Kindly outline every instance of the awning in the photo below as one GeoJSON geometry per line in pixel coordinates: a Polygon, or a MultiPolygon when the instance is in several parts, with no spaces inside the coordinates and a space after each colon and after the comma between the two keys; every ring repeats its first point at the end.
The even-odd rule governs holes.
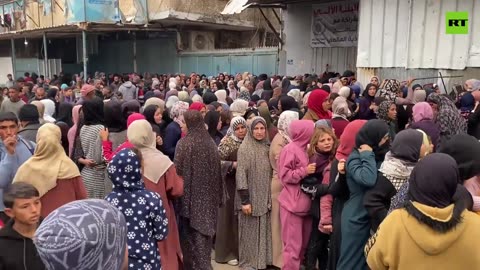
{"type": "Polygon", "coordinates": [[[249,7],[267,7],[286,8],[287,3],[288,4],[300,3],[305,2],[314,2],[311,0],[230,0],[225,7],[221,14],[232,14],[241,13],[245,9],[249,7]]]}

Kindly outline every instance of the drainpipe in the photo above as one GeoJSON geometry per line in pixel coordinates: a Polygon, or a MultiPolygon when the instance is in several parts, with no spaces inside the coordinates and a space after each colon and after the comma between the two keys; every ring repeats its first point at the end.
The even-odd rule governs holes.
{"type": "Polygon", "coordinates": [[[11,53],[12,67],[13,79],[16,79],[16,58],[15,45],[15,41],[12,37],[11,42],[11,53]]]}
{"type": "Polygon", "coordinates": [[[43,34],[43,38],[44,56],[44,75],[46,78],[50,78],[50,74],[48,67],[48,54],[47,43],[46,32],[44,32],[43,34]]]}
{"type": "Polygon", "coordinates": [[[87,53],[87,35],[85,30],[83,30],[82,33],[82,37],[83,61],[83,67],[84,79],[86,83],[87,75],[87,60],[88,62],[87,53]]]}

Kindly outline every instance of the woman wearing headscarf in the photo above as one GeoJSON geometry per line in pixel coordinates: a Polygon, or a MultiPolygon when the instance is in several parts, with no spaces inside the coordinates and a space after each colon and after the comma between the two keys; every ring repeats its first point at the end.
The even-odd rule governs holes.
{"type": "MultiPolygon", "coordinates": [[[[378,86],[376,87],[378,88],[380,84],[380,80],[378,76],[372,76],[370,79],[370,84],[378,86]]],[[[365,89],[368,89],[368,85],[367,88],[365,89]]]]}
{"type": "Polygon", "coordinates": [[[243,116],[248,108],[248,104],[249,105],[247,101],[240,99],[237,98],[231,105],[230,107],[230,111],[231,111],[233,116],[243,116]]]}
{"type": "Polygon", "coordinates": [[[100,199],[105,198],[107,185],[105,179],[105,170],[106,166],[102,154],[102,141],[99,135],[100,131],[105,129],[104,122],[104,102],[99,98],[96,97],[92,99],[84,101],[82,108],[84,119],[84,124],[81,128],[79,138],[80,147],[81,152],[74,155],[76,160],[84,166],[81,171],[82,178],[88,193],[89,198],[96,198],[100,199]]]}
{"type": "Polygon", "coordinates": [[[186,126],[188,130],[186,136],[179,141],[176,149],[174,162],[179,176],[183,177],[184,181],[184,195],[181,199],[179,212],[182,231],[180,235],[185,236],[181,239],[182,249],[184,256],[184,269],[211,269],[211,253],[216,227],[218,208],[222,203],[224,196],[223,183],[221,175],[221,168],[220,157],[216,145],[209,135],[205,127],[201,113],[197,111],[187,111],[184,115],[186,126]]]}
{"type": "Polygon", "coordinates": [[[388,125],[389,129],[389,135],[392,141],[394,139],[397,132],[397,107],[392,101],[386,100],[381,102],[378,108],[377,117],[379,119],[383,121],[388,125]]]}
{"type": "Polygon", "coordinates": [[[214,93],[217,98],[217,100],[221,105],[222,106],[224,111],[229,110],[229,108],[226,98],[227,100],[227,94],[226,90],[219,90],[214,93]]]}
{"type": "Polygon", "coordinates": [[[287,94],[287,96],[293,97],[300,107],[300,104],[302,104],[302,95],[299,89],[295,88],[296,89],[291,89],[287,94]]]}
{"type": "Polygon", "coordinates": [[[161,261],[163,269],[181,269],[183,257],[181,249],[178,228],[173,203],[173,201],[183,195],[183,179],[177,174],[175,166],[169,158],[155,148],[155,136],[150,124],[144,120],[139,120],[132,123],[128,129],[128,138],[132,145],[141,152],[143,160],[143,169],[142,173],[146,190],[155,192],[159,194],[168,220],[168,237],[162,241],[157,242],[159,251],[161,256],[161,261]]]}
{"type": "Polygon", "coordinates": [[[467,132],[467,125],[466,121],[460,114],[454,103],[446,96],[435,93],[428,96],[427,101],[432,108],[434,117],[432,120],[440,126],[440,137],[439,144],[450,139],[454,135],[467,132]]]}
{"type": "Polygon", "coordinates": [[[272,117],[267,107],[260,107],[259,109],[258,107],[259,115],[266,121],[267,125],[267,129],[269,141],[273,140],[278,131],[276,127],[274,126],[272,117]]]}
{"type": "Polygon", "coordinates": [[[337,269],[336,267],[340,254],[341,238],[342,234],[341,229],[341,218],[344,205],[349,197],[349,191],[346,178],[345,163],[355,146],[355,139],[360,129],[364,126],[367,121],[363,120],[356,120],[348,124],[340,138],[340,142],[330,168],[330,181],[328,191],[328,195],[321,197],[320,202],[320,224],[324,229],[331,225],[332,229],[330,237],[328,269],[337,269]]]}
{"type": "Polygon", "coordinates": [[[172,160],[174,159],[176,148],[178,142],[182,136],[182,132],[185,127],[185,124],[183,114],[187,111],[189,107],[188,103],[181,101],[177,101],[173,106],[170,111],[170,116],[173,120],[166,128],[165,132],[165,136],[163,144],[163,148],[167,156],[172,160]]]}
{"type": "Polygon", "coordinates": [[[218,99],[215,94],[209,91],[208,91],[204,93],[202,97],[204,102],[204,104],[208,105],[212,103],[213,102],[218,101],[218,99]]]}
{"type": "Polygon", "coordinates": [[[440,126],[433,121],[433,111],[430,105],[426,102],[420,102],[416,104],[412,107],[413,117],[413,123],[408,127],[414,129],[419,129],[425,132],[430,138],[433,145],[433,152],[438,149],[440,137],[440,126]]]}
{"type": "Polygon", "coordinates": [[[340,96],[333,101],[332,106],[333,116],[332,114],[331,124],[332,128],[334,131],[337,138],[341,138],[340,137],[344,131],[345,127],[349,124],[349,118],[351,114],[347,101],[344,97],[340,96]]]}
{"type": "Polygon", "coordinates": [[[384,220],[375,236],[369,243],[365,249],[365,254],[371,269],[418,269],[421,262],[424,266],[419,268],[445,269],[473,269],[480,268],[477,246],[480,235],[480,217],[466,210],[464,205],[453,199],[459,177],[456,161],[446,154],[434,153],[421,160],[413,170],[410,179],[409,199],[404,208],[394,211],[384,220]]]}
{"type": "Polygon", "coordinates": [[[76,165],[66,154],[60,143],[61,135],[60,128],[54,124],[48,123],[41,126],[38,131],[37,138],[37,144],[34,155],[29,159],[18,169],[13,182],[25,182],[34,186],[39,192],[42,204],[41,216],[45,218],[53,211],[63,205],[76,200],[87,199],[87,193],[79,171],[76,165]]]}
{"type": "Polygon", "coordinates": [[[69,128],[73,127],[72,114],[73,105],[69,103],[61,102],[59,105],[58,109],[58,113],[56,118],[56,122],[62,122],[68,125],[69,128]]]}
{"type": "Polygon", "coordinates": [[[465,134],[458,134],[454,136],[440,147],[439,152],[447,154],[454,158],[458,166],[460,178],[460,183],[463,184],[470,193],[473,199],[473,211],[480,212],[480,155],[479,157],[480,149],[480,144],[475,137],[465,134]]]}
{"type": "Polygon", "coordinates": [[[265,120],[260,117],[255,117],[250,121],[248,134],[238,150],[238,160],[236,176],[236,187],[237,193],[235,199],[238,213],[239,235],[239,267],[244,268],[265,269],[272,263],[271,222],[270,214],[271,208],[271,194],[270,190],[272,175],[269,158],[269,150],[267,128],[265,120]]]}
{"type": "Polygon", "coordinates": [[[272,242],[272,265],[282,269],[283,265],[283,261],[282,248],[283,244],[281,236],[280,207],[278,200],[278,196],[283,188],[282,184],[278,178],[278,161],[280,153],[284,146],[288,144],[291,141],[289,129],[291,122],[295,120],[299,120],[299,116],[298,112],[288,110],[281,113],[277,124],[278,132],[273,139],[269,151],[269,158],[271,167],[273,171],[271,186],[272,205],[271,214],[272,242]]]}
{"type": "Polygon", "coordinates": [[[128,101],[121,104],[121,108],[123,117],[126,119],[132,114],[134,113],[138,113],[140,112],[141,104],[135,99],[128,101]]]}
{"type": "Polygon", "coordinates": [[[104,113],[105,127],[107,128],[100,132],[100,136],[102,139],[102,145],[108,144],[110,149],[117,149],[120,145],[126,141],[127,137],[126,131],[127,127],[126,118],[123,117],[121,106],[121,103],[114,101],[110,101],[104,104],[104,113]]]}
{"type": "Polygon", "coordinates": [[[365,193],[364,200],[364,205],[370,217],[370,222],[373,231],[377,231],[378,227],[387,215],[392,199],[403,184],[407,182],[414,167],[419,160],[427,155],[431,151],[429,141],[424,142],[424,137],[423,132],[411,129],[407,129],[398,133],[392,144],[390,151],[386,154],[385,159],[378,171],[377,180],[374,186],[365,193]]]}
{"type": "MultiPolygon", "coordinates": [[[[238,98],[239,99],[246,100],[244,101],[250,102],[251,100],[251,96],[247,88],[246,87],[242,87],[241,86],[240,91],[238,98]]],[[[263,97],[262,95],[262,99],[264,99],[263,97]]]]}
{"type": "Polygon", "coordinates": [[[157,149],[161,151],[162,150],[163,140],[163,135],[164,137],[161,127],[162,122],[163,110],[159,107],[156,105],[150,105],[144,109],[143,114],[145,118],[150,124],[155,134],[155,144],[157,149]]]}
{"type": "Polygon", "coordinates": [[[35,105],[38,111],[39,115],[39,123],[42,124],[46,123],[46,121],[44,119],[45,106],[44,105],[42,102],[36,100],[34,101],[33,101],[29,104],[35,105]]]}
{"type": "Polygon", "coordinates": [[[376,119],[375,108],[375,104],[374,102],[375,96],[378,90],[378,86],[374,84],[370,83],[366,87],[362,97],[360,100],[359,106],[358,119],[368,120],[375,119],[376,119]]]}
{"type": "Polygon", "coordinates": [[[323,90],[315,90],[311,92],[311,93],[308,99],[308,110],[302,119],[305,120],[311,120],[315,122],[321,119],[331,119],[332,113],[328,110],[331,108],[331,104],[329,101],[329,94],[323,90]]]}
{"type": "Polygon", "coordinates": [[[44,99],[40,101],[44,106],[45,110],[43,115],[43,119],[48,123],[55,123],[56,121],[57,120],[53,117],[55,113],[55,104],[52,100],[48,99],[44,99]]]}
{"type": "Polygon", "coordinates": [[[231,81],[228,81],[227,87],[229,91],[229,97],[234,101],[236,100],[238,95],[238,90],[235,88],[235,84],[233,80],[229,80],[231,81]]]}
{"type": "Polygon", "coordinates": [[[353,88],[345,86],[341,88],[338,93],[339,95],[340,96],[345,98],[348,105],[348,107],[351,113],[351,117],[353,118],[359,110],[359,106],[358,106],[356,101],[355,100],[355,93],[353,89],[353,88]]]}
{"type": "Polygon", "coordinates": [[[282,94],[287,94],[289,90],[289,88],[291,84],[290,80],[286,77],[281,81],[281,88],[282,94]]]}
{"type": "Polygon", "coordinates": [[[291,110],[292,111],[298,112],[301,119],[303,117],[303,113],[301,112],[298,104],[293,97],[285,95],[283,95],[279,98],[277,108],[279,112],[278,111],[279,114],[285,111],[291,110]]]}
{"type": "Polygon", "coordinates": [[[237,116],[232,119],[230,123],[230,127],[226,137],[223,138],[218,147],[221,160],[222,170],[222,178],[224,179],[228,198],[223,206],[219,208],[215,242],[215,261],[218,263],[226,263],[230,265],[238,265],[238,225],[234,202],[236,187],[236,180],[235,178],[238,158],[237,153],[239,148],[247,133],[247,123],[243,117],[237,116]]]}
{"type": "Polygon", "coordinates": [[[59,208],[43,220],[36,232],[33,240],[40,257],[48,269],[56,270],[71,269],[81,269],[128,270],[128,258],[126,245],[127,239],[127,227],[124,215],[105,200],[89,199],[69,203],[59,208]]]}
{"type": "Polygon", "coordinates": [[[143,158],[137,149],[124,149],[115,155],[108,165],[108,173],[114,187],[113,190],[105,199],[118,209],[124,214],[127,224],[128,231],[127,235],[128,257],[129,269],[162,269],[161,259],[156,242],[166,239],[169,233],[167,225],[169,221],[160,196],[155,192],[146,190],[142,176],[143,158]]]}
{"type": "Polygon", "coordinates": [[[207,127],[207,130],[209,134],[217,145],[219,145],[223,137],[223,135],[220,131],[222,123],[221,120],[220,113],[216,111],[208,111],[205,116],[204,121],[207,127]]]}
{"type": "Polygon", "coordinates": [[[369,121],[361,128],[356,137],[355,142],[355,147],[349,157],[346,165],[347,177],[347,184],[350,192],[350,196],[343,208],[341,226],[342,236],[340,251],[340,257],[338,262],[337,269],[367,269],[366,261],[363,252],[364,247],[370,235],[370,231],[371,227],[368,218],[368,213],[363,204],[364,196],[366,191],[375,185],[377,178],[377,169],[380,165],[386,153],[389,137],[387,124],[381,120],[374,119],[369,121]]]}

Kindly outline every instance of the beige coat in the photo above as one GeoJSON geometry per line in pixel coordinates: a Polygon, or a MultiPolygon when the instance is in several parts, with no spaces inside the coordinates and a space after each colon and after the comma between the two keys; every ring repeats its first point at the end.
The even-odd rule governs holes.
{"type": "Polygon", "coordinates": [[[272,251],[273,265],[277,267],[282,268],[283,266],[282,251],[283,242],[282,244],[281,234],[280,211],[280,206],[278,201],[278,197],[283,188],[282,184],[278,178],[277,168],[277,164],[280,153],[283,148],[287,143],[284,139],[281,134],[277,133],[271,143],[269,154],[270,163],[273,170],[273,175],[271,185],[272,208],[271,215],[272,241],[272,251]]]}

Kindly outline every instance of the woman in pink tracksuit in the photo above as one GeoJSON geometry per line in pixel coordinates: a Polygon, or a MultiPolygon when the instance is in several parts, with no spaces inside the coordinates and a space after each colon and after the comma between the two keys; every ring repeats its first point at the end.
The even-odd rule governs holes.
{"type": "Polygon", "coordinates": [[[301,191],[300,184],[301,180],[310,174],[315,172],[315,164],[309,164],[309,158],[307,154],[307,146],[314,132],[314,124],[308,120],[295,120],[290,125],[290,137],[292,141],[282,149],[278,162],[278,172],[279,178],[283,185],[283,189],[279,196],[281,226],[282,228],[283,254],[283,259],[284,263],[283,270],[296,270],[300,269],[301,262],[307,246],[311,230],[312,222],[310,215],[311,200],[310,196],[301,191]]]}

